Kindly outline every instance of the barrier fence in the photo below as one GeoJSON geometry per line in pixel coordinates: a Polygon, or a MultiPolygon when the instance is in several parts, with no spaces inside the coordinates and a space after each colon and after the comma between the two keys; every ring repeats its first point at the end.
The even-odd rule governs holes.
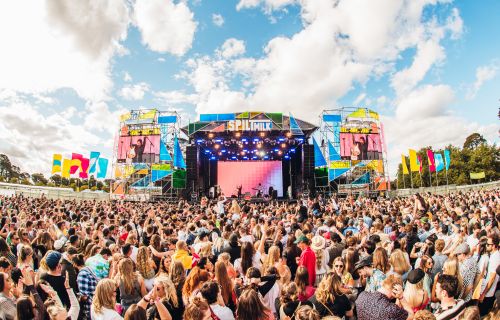
{"type": "Polygon", "coordinates": [[[500,188],[500,181],[493,181],[495,182],[481,183],[482,184],[462,185],[459,186],[455,185],[446,185],[434,187],[428,187],[408,189],[399,189],[388,192],[389,197],[400,197],[409,196],[418,193],[422,194],[423,193],[443,194],[461,192],[465,192],[473,190],[490,190],[500,188]]]}

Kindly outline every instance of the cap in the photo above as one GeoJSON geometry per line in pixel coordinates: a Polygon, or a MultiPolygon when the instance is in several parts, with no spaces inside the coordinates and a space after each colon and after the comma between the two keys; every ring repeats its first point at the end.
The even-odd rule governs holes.
{"type": "Polygon", "coordinates": [[[456,255],[463,254],[468,254],[470,251],[469,245],[466,243],[462,243],[454,250],[454,254],[456,255]]]}
{"type": "Polygon", "coordinates": [[[354,272],[358,271],[357,270],[367,266],[372,266],[373,261],[371,255],[369,256],[364,257],[357,262],[354,267],[354,272]]]}
{"type": "Polygon", "coordinates": [[[296,239],[294,243],[297,244],[301,242],[309,243],[309,239],[304,235],[303,234],[301,235],[296,239]]]}
{"type": "Polygon", "coordinates": [[[55,250],[59,250],[66,244],[67,240],[65,237],[63,237],[59,239],[54,242],[54,248],[55,250]]]}
{"type": "Polygon", "coordinates": [[[326,243],[326,239],[324,237],[320,236],[315,236],[312,238],[312,242],[311,247],[313,250],[319,250],[324,249],[326,243]]]}
{"type": "Polygon", "coordinates": [[[417,284],[418,283],[425,277],[425,273],[422,269],[418,268],[417,269],[411,270],[408,275],[407,279],[409,283],[413,284],[417,284]]]}
{"type": "Polygon", "coordinates": [[[56,251],[52,251],[48,253],[45,259],[46,261],[47,266],[52,270],[56,268],[56,267],[59,263],[62,256],[61,253],[60,253],[56,251]]]}

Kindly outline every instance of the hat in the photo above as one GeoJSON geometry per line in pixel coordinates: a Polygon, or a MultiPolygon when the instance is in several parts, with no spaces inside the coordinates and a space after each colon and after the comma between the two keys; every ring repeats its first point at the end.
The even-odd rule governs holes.
{"type": "Polygon", "coordinates": [[[326,242],[325,238],[321,236],[315,236],[312,238],[312,242],[311,247],[313,250],[319,250],[324,249],[326,242]]]}
{"type": "Polygon", "coordinates": [[[407,278],[408,282],[412,284],[416,284],[422,280],[425,277],[425,273],[422,269],[418,268],[410,271],[407,278]]]}
{"type": "Polygon", "coordinates": [[[46,261],[46,265],[52,270],[56,268],[59,263],[62,256],[61,253],[60,253],[56,251],[52,251],[48,253],[45,259],[46,261]]]}
{"type": "Polygon", "coordinates": [[[454,254],[456,255],[463,254],[468,254],[470,251],[469,245],[466,243],[462,243],[454,250],[454,254]]]}
{"type": "Polygon", "coordinates": [[[76,235],[72,235],[69,237],[69,241],[70,243],[74,243],[78,240],[78,236],[76,235]]]}
{"type": "Polygon", "coordinates": [[[331,238],[330,232],[329,231],[324,233],[323,232],[323,237],[328,240],[332,239],[331,238]]]}
{"type": "Polygon", "coordinates": [[[354,267],[354,272],[358,271],[357,270],[367,266],[371,266],[373,262],[372,257],[371,255],[369,256],[364,257],[357,262],[354,267]]]}
{"type": "Polygon", "coordinates": [[[66,244],[67,240],[65,237],[63,237],[59,239],[54,242],[54,248],[55,250],[59,250],[66,244]]]}
{"type": "Polygon", "coordinates": [[[309,239],[304,235],[303,234],[301,235],[296,239],[294,243],[297,244],[301,242],[303,242],[307,244],[309,243],[309,239]]]}

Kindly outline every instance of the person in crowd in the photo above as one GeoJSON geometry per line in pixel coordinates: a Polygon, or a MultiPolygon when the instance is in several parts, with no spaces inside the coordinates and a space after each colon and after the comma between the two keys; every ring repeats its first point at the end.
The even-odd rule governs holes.
{"type": "Polygon", "coordinates": [[[122,307],[124,312],[133,304],[138,303],[141,299],[147,293],[144,281],[138,273],[134,271],[134,263],[131,258],[123,258],[119,263],[119,272],[115,278],[115,282],[117,283],[120,295],[120,303],[122,307]]]}
{"type": "Polygon", "coordinates": [[[251,287],[244,290],[241,294],[239,298],[236,320],[253,320],[257,319],[262,320],[273,320],[274,316],[269,308],[266,307],[259,296],[258,291],[251,287]]]}
{"type": "Polygon", "coordinates": [[[456,319],[464,310],[466,306],[465,302],[460,299],[454,299],[459,293],[458,281],[457,277],[451,275],[443,274],[438,277],[436,287],[436,295],[440,302],[440,306],[434,314],[435,314],[437,320],[443,320],[456,319]]]}
{"type": "Polygon", "coordinates": [[[405,299],[408,303],[414,313],[418,311],[423,310],[426,308],[430,301],[430,297],[428,293],[424,288],[424,282],[425,272],[421,269],[417,268],[409,272],[406,284],[403,295],[405,299]]]}
{"type": "Polygon", "coordinates": [[[314,296],[309,301],[313,303],[316,309],[321,317],[332,316],[336,316],[340,318],[349,317],[353,317],[353,311],[348,298],[344,293],[341,278],[336,274],[332,273],[323,278],[315,292],[314,296]]]}
{"type": "Polygon", "coordinates": [[[94,298],[92,302],[91,313],[91,320],[121,320],[124,318],[115,310],[116,300],[116,295],[117,289],[115,281],[108,279],[103,279],[98,282],[95,292],[94,298]]]}
{"type": "Polygon", "coordinates": [[[309,286],[314,286],[316,279],[316,263],[317,265],[316,257],[314,252],[310,246],[310,240],[304,235],[300,235],[295,242],[301,250],[301,256],[296,258],[298,260],[297,264],[299,267],[303,267],[307,270],[308,278],[309,276],[308,283],[309,286]]]}
{"type": "Polygon", "coordinates": [[[207,302],[212,313],[220,319],[234,320],[233,312],[230,308],[226,307],[223,299],[219,285],[214,281],[208,281],[203,284],[200,290],[201,295],[207,302]]]}
{"type": "Polygon", "coordinates": [[[481,289],[481,293],[479,297],[479,307],[481,312],[481,316],[486,315],[487,313],[492,307],[495,300],[495,293],[497,290],[499,279],[498,268],[500,264],[499,237],[497,234],[493,234],[488,236],[487,243],[487,250],[489,253],[489,258],[487,270],[485,279],[484,284],[485,282],[484,288],[481,289]]]}

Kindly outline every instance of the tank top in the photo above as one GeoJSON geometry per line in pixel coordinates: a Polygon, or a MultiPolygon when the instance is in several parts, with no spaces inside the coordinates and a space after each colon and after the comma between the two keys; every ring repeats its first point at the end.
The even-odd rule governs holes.
{"type": "Polygon", "coordinates": [[[132,293],[127,293],[125,289],[124,282],[120,280],[119,288],[120,292],[121,304],[125,306],[137,303],[141,300],[142,296],[141,295],[140,285],[138,281],[139,280],[134,280],[133,286],[132,293]]]}

